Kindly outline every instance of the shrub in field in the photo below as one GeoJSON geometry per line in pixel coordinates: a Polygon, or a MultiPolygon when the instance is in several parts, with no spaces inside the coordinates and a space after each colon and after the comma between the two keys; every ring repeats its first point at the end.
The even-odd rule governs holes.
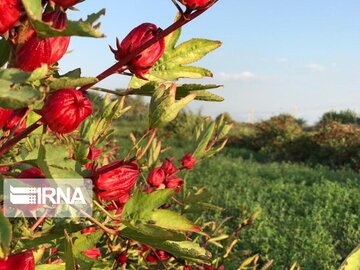
{"type": "MultiPolygon", "coordinates": [[[[0,144],[1,187],[13,178],[25,181],[24,177],[36,178],[40,183],[45,176],[46,185],[56,179],[91,179],[93,198],[93,215],[83,212],[81,216],[61,219],[51,218],[47,214],[55,210],[56,206],[49,206],[38,216],[41,204],[26,208],[30,214],[30,218],[17,211],[18,217],[8,218],[1,213],[9,208],[1,206],[0,217],[0,269],[50,269],[224,269],[223,265],[237,241],[238,233],[226,236],[220,235],[221,223],[214,230],[207,230],[207,224],[190,221],[184,213],[190,208],[217,208],[203,200],[202,190],[195,191],[188,188],[187,176],[198,164],[222,150],[227,141],[227,134],[231,127],[222,117],[215,121],[199,121],[192,135],[193,147],[176,157],[168,155],[157,133],[159,128],[174,121],[181,110],[193,100],[222,101],[222,98],[208,91],[219,87],[218,85],[180,84],[176,81],[181,78],[195,79],[213,75],[208,69],[190,66],[221,45],[219,41],[195,38],[178,45],[182,26],[204,13],[215,4],[216,0],[190,0],[172,1],[179,13],[174,23],[163,29],[151,23],[144,23],[134,28],[125,38],[116,40],[116,46],[111,47],[116,63],[95,77],[81,77],[81,69],[64,72],[56,64],[65,54],[72,36],[103,37],[96,22],[106,11],[91,14],[86,20],[73,21],[67,20],[72,7],[81,1],[60,1],[23,0],[19,1],[5,1],[0,4],[0,32],[0,122],[2,130],[0,144]],[[127,147],[121,142],[115,141],[116,136],[113,124],[130,110],[134,103],[125,101],[131,96],[151,96],[146,129],[137,134],[129,134],[131,144],[127,147]],[[132,76],[127,89],[123,91],[99,88],[94,85],[113,74],[122,74],[128,70],[132,76]],[[215,244],[220,251],[212,256],[207,248],[210,242],[215,244]],[[90,90],[108,93],[104,98],[90,93],[90,90]]],[[[259,264],[253,259],[247,262],[256,268],[259,264]]],[[[1,194],[0,200],[6,199],[7,194],[1,194]]],[[[77,190],[72,190],[68,195],[75,195],[77,190]]]]}
{"type": "Polygon", "coordinates": [[[359,124],[360,119],[358,115],[355,111],[349,110],[346,110],[342,111],[338,111],[340,112],[333,111],[327,112],[323,114],[317,126],[321,126],[334,121],[344,124],[359,124]]]}

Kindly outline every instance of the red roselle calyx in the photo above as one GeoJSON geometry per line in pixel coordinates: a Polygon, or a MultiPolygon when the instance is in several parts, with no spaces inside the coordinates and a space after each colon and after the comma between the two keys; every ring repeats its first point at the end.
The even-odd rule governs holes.
{"type": "Polygon", "coordinates": [[[206,6],[210,3],[210,0],[179,0],[180,2],[188,8],[193,10],[205,7],[206,6]]]}
{"type": "Polygon", "coordinates": [[[0,3],[0,34],[4,34],[6,32],[17,22],[21,15],[21,10],[20,1],[18,0],[1,0],[0,3]]]}
{"type": "Polygon", "coordinates": [[[150,185],[157,188],[161,186],[165,180],[165,173],[163,169],[161,168],[155,168],[149,173],[147,181],[150,185]]]}
{"type": "Polygon", "coordinates": [[[196,160],[192,155],[193,154],[189,153],[185,155],[181,160],[182,161],[180,161],[183,167],[190,170],[195,166],[196,160]]]}
{"type": "Polygon", "coordinates": [[[166,159],[163,163],[161,167],[167,175],[172,175],[178,171],[178,170],[174,165],[172,161],[168,159],[166,159]]]}
{"type": "MultiPolygon", "coordinates": [[[[66,52],[70,41],[70,37],[66,36],[62,37],[53,37],[47,38],[40,40],[34,31],[32,36],[28,38],[28,40],[16,51],[15,67],[19,68],[25,71],[32,71],[37,68],[44,64],[51,65],[60,60],[66,52]]],[[[67,18],[66,13],[59,10],[57,11],[50,12],[43,15],[43,21],[50,23],[52,27],[58,30],[64,30],[67,26],[67,18]]]]}
{"type": "Polygon", "coordinates": [[[78,0],[53,0],[53,2],[54,2],[60,6],[64,8],[68,8],[75,5],[80,1],[78,0]]]}
{"type": "Polygon", "coordinates": [[[114,162],[103,167],[98,169],[94,174],[95,191],[99,199],[106,200],[115,200],[120,198],[126,194],[128,194],[136,182],[140,173],[140,169],[138,165],[135,161],[129,162],[119,161],[121,162],[114,162]]]}
{"type": "Polygon", "coordinates": [[[44,107],[39,112],[43,117],[45,123],[49,126],[52,131],[62,134],[69,133],[73,131],[80,125],[83,120],[89,116],[92,112],[92,106],[90,100],[84,96],[82,92],[70,88],[59,90],[52,94],[46,99],[44,107]]]}
{"type": "Polygon", "coordinates": [[[35,268],[35,264],[34,257],[32,251],[28,251],[9,256],[7,259],[0,259],[0,270],[34,270],[35,268]]]}
{"type": "Polygon", "coordinates": [[[13,111],[9,109],[5,109],[0,107],[0,128],[3,128],[5,125],[8,119],[8,118],[12,112],[13,111]]]}
{"type": "Polygon", "coordinates": [[[101,253],[99,249],[95,247],[84,251],[83,250],[83,254],[87,257],[92,259],[96,259],[101,256],[101,253]]]}
{"type": "Polygon", "coordinates": [[[119,254],[116,259],[117,263],[121,265],[126,264],[127,260],[128,259],[126,254],[123,252],[119,254]]]}
{"type": "Polygon", "coordinates": [[[27,111],[27,108],[23,108],[25,109],[19,109],[11,111],[11,112],[5,121],[5,123],[3,129],[5,131],[11,131],[15,128],[16,128],[15,133],[16,134],[20,133],[22,131],[26,128],[26,118],[24,118],[25,115],[27,111]]]}
{"type": "MultiPolygon", "coordinates": [[[[156,25],[149,23],[144,23],[133,29],[121,42],[121,44],[117,38],[117,50],[110,47],[111,51],[114,53],[116,60],[120,61],[124,57],[129,54],[133,51],[141,46],[141,45],[155,37],[159,29],[156,25]]],[[[127,68],[138,77],[142,78],[161,57],[164,51],[165,47],[165,42],[163,38],[143,51],[127,63],[126,64],[127,68]]]]}

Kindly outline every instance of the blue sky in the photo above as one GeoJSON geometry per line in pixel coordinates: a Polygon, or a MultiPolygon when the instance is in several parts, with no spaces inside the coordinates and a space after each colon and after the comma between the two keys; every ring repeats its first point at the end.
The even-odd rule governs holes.
{"type": "MultiPolygon", "coordinates": [[[[219,0],[218,4],[206,13],[184,28],[182,40],[198,37],[220,40],[224,43],[222,47],[202,60],[196,65],[206,67],[214,72],[214,78],[195,82],[224,84],[224,88],[215,91],[226,98],[223,103],[213,103],[195,102],[189,107],[194,110],[202,109],[203,113],[215,116],[224,111],[228,111],[238,120],[255,120],[272,116],[281,112],[288,112],[312,122],[317,120],[323,112],[333,109],[339,110],[349,108],[360,112],[360,2],[356,0],[303,0],[299,1],[271,0],[254,1],[219,0]]],[[[143,22],[152,22],[164,28],[170,24],[175,16],[176,10],[170,0],[137,0],[127,1],[111,0],[103,1],[87,0],[77,6],[81,12],[71,12],[70,18],[83,17],[104,7],[108,10],[106,16],[101,19],[103,32],[108,36],[102,39],[73,38],[70,47],[73,56],[65,56],[61,62],[62,72],[78,67],[82,68],[84,76],[95,76],[115,61],[107,46],[114,45],[116,37],[122,38],[133,28],[143,22]]],[[[111,89],[126,87],[129,78],[121,76],[114,76],[100,84],[111,89]]]]}

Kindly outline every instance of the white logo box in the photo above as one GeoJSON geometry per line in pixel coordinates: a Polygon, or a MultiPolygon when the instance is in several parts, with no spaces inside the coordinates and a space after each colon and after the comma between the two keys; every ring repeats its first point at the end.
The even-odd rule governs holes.
{"type": "Polygon", "coordinates": [[[91,179],[5,179],[3,192],[4,196],[4,215],[7,217],[41,217],[41,216],[62,218],[73,217],[84,217],[92,215],[93,187],[91,179]]]}

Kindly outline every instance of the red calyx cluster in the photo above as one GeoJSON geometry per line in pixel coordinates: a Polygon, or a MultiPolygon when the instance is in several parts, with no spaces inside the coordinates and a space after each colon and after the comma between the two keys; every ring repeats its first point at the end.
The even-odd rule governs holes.
{"type": "Polygon", "coordinates": [[[128,194],[136,182],[138,178],[140,173],[140,169],[138,165],[135,161],[131,162],[118,161],[109,164],[103,167],[96,170],[93,177],[95,185],[95,191],[99,199],[104,200],[116,200],[128,194]]]}
{"type": "Polygon", "coordinates": [[[179,0],[180,2],[188,8],[193,10],[205,7],[206,6],[209,4],[210,0],[179,0]]]}
{"type": "Polygon", "coordinates": [[[33,254],[31,250],[28,250],[28,251],[9,256],[7,259],[0,259],[0,270],[34,270],[35,268],[35,263],[33,254]]]}
{"type": "Polygon", "coordinates": [[[185,155],[181,160],[182,161],[180,161],[183,167],[190,170],[195,166],[196,162],[196,160],[191,153],[189,153],[185,155]]]}
{"type": "MultiPolygon", "coordinates": [[[[24,44],[19,47],[16,52],[15,67],[22,69],[22,70],[30,72],[39,67],[43,64],[51,65],[61,59],[66,52],[71,38],[66,36],[62,37],[52,37],[43,39],[39,39],[35,32],[33,30],[31,35],[30,34],[24,44]]],[[[66,13],[60,10],[50,12],[43,15],[43,21],[50,23],[52,27],[58,30],[64,30],[67,26],[67,18],[66,13]]]]}
{"type": "MultiPolygon", "coordinates": [[[[180,170],[176,168],[171,160],[167,159],[163,162],[163,163],[161,167],[154,168],[149,174],[147,180],[147,182],[152,186],[150,187],[159,188],[172,188],[179,192],[181,190],[182,184],[183,179],[176,176],[176,175],[180,170]]],[[[147,188],[146,192],[151,192],[152,190],[147,188]]]]}
{"type": "MultiPolygon", "coordinates": [[[[110,47],[111,51],[114,53],[116,60],[121,61],[121,59],[132,53],[135,50],[148,41],[155,37],[159,29],[156,25],[149,23],[144,23],[133,29],[126,37],[125,37],[121,43],[117,39],[117,50],[110,47]]],[[[142,79],[144,75],[149,72],[150,68],[160,59],[163,54],[165,47],[165,43],[164,39],[160,39],[160,40],[140,53],[126,64],[127,68],[138,77],[142,79]]]]}
{"type": "Polygon", "coordinates": [[[52,94],[46,99],[44,107],[39,112],[43,117],[45,123],[49,126],[52,131],[62,134],[69,133],[73,131],[80,125],[83,120],[89,116],[92,112],[92,106],[90,100],[84,96],[82,92],[70,88],[59,90],[52,94]]]}
{"type": "Polygon", "coordinates": [[[3,0],[1,1],[0,2],[0,34],[3,34],[10,30],[16,22],[17,22],[21,15],[21,10],[20,1],[18,0],[3,0]]]}

